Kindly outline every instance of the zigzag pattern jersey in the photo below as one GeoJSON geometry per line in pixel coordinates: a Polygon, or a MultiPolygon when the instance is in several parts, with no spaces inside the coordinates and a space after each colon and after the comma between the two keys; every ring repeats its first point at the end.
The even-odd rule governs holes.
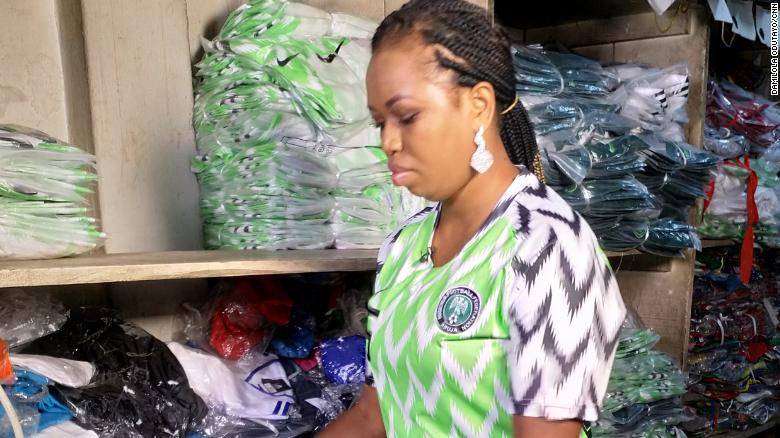
{"type": "Polygon", "coordinates": [[[388,239],[380,252],[375,292],[369,302],[368,343],[369,383],[376,386],[388,437],[512,437],[512,415],[562,419],[597,420],[607,385],[625,309],[615,279],[591,229],[560,197],[528,173],[516,177],[482,227],[453,260],[441,267],[434,267],[428,256],[440,207],[425,208],[388,239]]]}

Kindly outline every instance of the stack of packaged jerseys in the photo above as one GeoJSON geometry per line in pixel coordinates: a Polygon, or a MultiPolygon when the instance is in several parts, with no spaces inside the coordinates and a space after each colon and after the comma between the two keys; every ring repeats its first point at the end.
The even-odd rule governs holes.
{"type": "Polygon", "coordinates": [[[364,84],[365,73],[371,55],[369,39],[377,25],[363,19],[342,14],[332,14],[301,4],[277,0],[253,0],[232,12],[216,39],[203,42],[206,54],[198,66],[194,119],[199,155],[192,162],[201,186],[201,206],[207,247],[230,249],[272,249],[377,247],[398,222],[422,206],[420,200],[392,187],[377,129],[370,127],[364,84]]]}
{"type": "Polygon", "coordinates": [[[709,85],[707,109],[707,128],[705,132],[705,146],[724,160],[718,171],[715,184],[711,187],[705,213],[699,232],[706,237],[741,240],[746,236],[754,240],[746,244],[756,242],[766,247],[780,247],[780,189],[778,185],[778,173],[780,169],[780,113],[775,106],[762,97],[746,91],[731,83],[711,81],[709,85]]]}
{"type": "Polygon", "coordinates": [[[678,65],[661,70],[631,65],[602,68],[597,62],[572,54],[562,54],[535,47],[515,46],[513,52],[519,94],[534,126],[548,183],[586,219],[605,249],[617,251],[636,249],[664,256],[680,256],[688,248],[700,248],[700,241],[689,221],[689,209],[703,196],[720,158],[685,143],[682,126],[688,120],[685,110],[689,81],[687,67],[678,65]]]}
{"type": "MultiPolygon", "coordinates": [[[[780,382],[780,362],[777,311],[780,301],[778,276],[770,269],[753,272],[751,286],[744,285],[737,275],[711,272],[697,274],[695,284],[688,359],[690,376],[690,388],[684,399],[691,417],[684,425],[685,430],[695,436],[706,436],[714,431],[733,429],[743,430],[766,423],[777,413],[780,382]]],[[[704,255],[701,264],[710,263],[725,272],[724,266],[739,262],[704,255]]],[[[775,254],[767,255],[762,262],[773,263],[775,254]]]]}
{"type": "Polygon", "coordinates": [[[652,350],[660,337],[651,330],[633,327],[628,323],[621,335],[600,420],[592,426],[593,437],[626,438],[676,438],[685,436],[677,426],[685,419],[681,397],[686,389],[684,376],[679,366],[666,354],[652,350]]]}
{"type": "Polygon", "coordinates": [[[95,171],[95,157],[41,132],[15,125],[0,125],[0,258],[20,259],[65,257],[88,252],[101,244],[106,236],[96,228],[96,220],[89,215],[87,198],[92,192],[91,188],[97,178],[95,171]]]}

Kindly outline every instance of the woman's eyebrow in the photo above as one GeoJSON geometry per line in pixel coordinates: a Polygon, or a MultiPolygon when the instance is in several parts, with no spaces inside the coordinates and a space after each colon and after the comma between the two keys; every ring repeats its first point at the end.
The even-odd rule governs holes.
{"type": "MultiPolygon", "coordinates": [[[[384,106],[389,109],[390,108],[398,102],[405,99],[409,99],[413,97],[411,95],[403,94],[397,94],[392,97],[385,102],[384,106]]],[[[368,105],[368,109],[371,111],[376,111],[376,109],[370,105],[368,105]]]]}

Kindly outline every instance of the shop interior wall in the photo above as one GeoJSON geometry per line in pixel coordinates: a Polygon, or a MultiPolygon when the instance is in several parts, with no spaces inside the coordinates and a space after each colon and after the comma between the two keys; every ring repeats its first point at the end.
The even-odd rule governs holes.
{"type": "MultiPolygon", "coordinates": [[[[689,121],[686,132],[688,142],[701,147],[703,136],[709,30],[707,11],[702,7],[692,5],[686,10],[674,9],[657,18],[653,12],[623,17],[585,21],[549,27],[512,31],[514,38],[530,43],[557,43],[583,55],[605,62],[636,63],[664,67],[679,63],[687,63],[691,77],[688,106],[689,121]]],[[[645,272],[620,270],[620,260],[613,260],[622,293],[627,304],[638,313],[642,321],[662,336],[658,347],[683,362],[687,351],[694,261],[694,255],[691,251],[685,258],[671,260],[670,272],[645,272]]]]}

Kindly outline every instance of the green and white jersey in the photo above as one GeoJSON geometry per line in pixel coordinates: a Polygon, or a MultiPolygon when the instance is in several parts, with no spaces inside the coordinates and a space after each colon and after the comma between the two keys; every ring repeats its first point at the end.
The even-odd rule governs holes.
{"type": "Polygon", "coordinates": [[[436,268],[428,257],[440,207],[432,207],[419,212],[387,240],[380,252],[375,292],[369,302],[368,381],[377,388],[387,434],[392,437],[512,437],[512,415],[562,419],[597,420],[607,385],[625,309],[614,277],[591,229],[558,195],[529,174],[517,176],[482,227],[451,262],[436,268]]]}

